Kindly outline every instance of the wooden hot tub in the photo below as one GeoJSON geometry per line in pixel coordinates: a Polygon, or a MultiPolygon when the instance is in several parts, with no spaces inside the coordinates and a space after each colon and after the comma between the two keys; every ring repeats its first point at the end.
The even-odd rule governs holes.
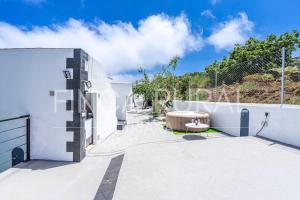
{"type": "MultiPolygon", "coordinates": [[[[166,115],[166,126],[171,129],[181,131],[186,131],[186,127],[185,124],[190,123],[191,123],[193,119],[197,118],[200,122],[198,123],[207,124],[209,128],[209,126],[210,124],[209,114],[204,112],[183,111],[182,111],[171,111],[173,112],[168,112],[166,115]]],[[[200,130],[192,130],[190,131],[197,132],[206,131],[208,128],[204,128],[200,130]]]]}

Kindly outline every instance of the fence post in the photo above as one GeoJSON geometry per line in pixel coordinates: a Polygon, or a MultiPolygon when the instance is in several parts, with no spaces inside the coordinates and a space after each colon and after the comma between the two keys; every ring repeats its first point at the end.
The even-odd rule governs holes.
{"type": "Polygon", "coordinates": [[[283,106],[284,102],[284,89],[285,73],[285,47],[283,47],[282,50],[282,70],[281,85],[281,99],[280,104],[281,102],[281,107],[283,106]]]}
{"type": "Polygon", "coordinates": [[[27,156],[27,161],[30,161],[31,157],[30,156],[30,128],[31,130],[30,125],[30,115],[26,120],[26,140],[27,146],[26,144],[27,156]]]}
{"type": "Polygon", "coordinates": [[[217,101],[217,94],[218,80],[218,66],[215,71],[215,104],[217,101]]]}

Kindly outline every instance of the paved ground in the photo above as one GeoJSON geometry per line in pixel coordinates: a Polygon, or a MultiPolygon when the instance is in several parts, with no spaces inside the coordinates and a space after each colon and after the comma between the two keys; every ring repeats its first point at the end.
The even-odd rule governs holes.
{"type": "Polygon", "coordinates": [[[212,134],[207,137],[199,137],[194,140],[190,137],[175,136],[162,128],[159,122],[153,121],[144,113],[131,113],[129,117],[129,123],[125,130],[116,132],[103,142],[89,152],[87,158],[80,163],[33,161],[16,169],[12,169],[0,175],[0,199],[94,199],[100,185],[108,186],[102,181],[109,175],[106,171],[112,159],[125,153],[113,197],[114,200],[128,200],[143,199],[148,200],[214,199],[300,199],[299,187],[300,173],[300,156],[299,151],[256,138],[251,137],[243,138],[234,138],[219,134],[212,134]]]}

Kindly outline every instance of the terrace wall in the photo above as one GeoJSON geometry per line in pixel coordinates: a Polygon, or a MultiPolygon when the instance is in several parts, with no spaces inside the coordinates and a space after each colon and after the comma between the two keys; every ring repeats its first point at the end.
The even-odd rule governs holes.
{"type": "Polygon", "coordinates": [[[177,110],[203,111],[209,113],[211,117],[211,126],[217,129],[234,136],[240,136],[240,122],[241,110],[244,108],[248,109],[250,114],[249,126],[249,135],[255,135],[259,130],[262,126],[262,122],[265,118],[265,112],[269,112],[268,122],[268,126],[263,129],[259,135],[270,139],[293,145],[300,147],[300,132],[299,128],[300,122],[300,106],[290,105],[283,105],[283,106],[271,104],[258,104],[236,103],[217,103],[193,101],[174,101],[174,109],[177,110]]]}

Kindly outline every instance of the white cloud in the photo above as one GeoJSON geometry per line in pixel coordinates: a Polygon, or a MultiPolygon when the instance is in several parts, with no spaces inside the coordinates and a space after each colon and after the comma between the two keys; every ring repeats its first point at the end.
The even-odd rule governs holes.
{"type": "Polygon", "coordinates": [[[212,19],[216,19],[216,18],[212,12],[211,10],[205,10],[201,12],[201,15],[212,19]]]}
{"type": "Polygon", "coordinates": [[[142,77],[142,75],[138,74],[131,74],[121,73],[119,74],[113,74],[108,77],[111,77],[112,78],[112,82],[119,82],[130,83],[134,83],[136,81],[141,79],[142,77]]]}
{"type": "Polygon", "coordinates": [[[154,15],[140,21],[137,28],[130,23],[123,23],[109,24],[101,21],[89,24],[73,19],[62,25],[54,25],[50,27],[35,27],[29,30],[2,22],[0,22],[0,48],[23,47],[61,47],[82,48],[99,61],[109,73],[117,73],[141,68],[150,68],[156,65],[168,63],[171,58],[176,55],[181,57],[190,51],[196,51],[201,49],[203,43],[200,35],[192,33],[187,18],[183,15],[174,18],[162,14],[160,15],[154,15]]]}
{"type": "Polygon", "coordinates": [[[208,42],[212,45],[214,45],[217,50],[221,50],[224,49],[229,50],[233,48],[235,44],[243,44],[251,35],[253,30],[254,24],[253,22],[249,20],[247,15],[245,14],[247,13],[240,13],[237,17],[225,22],[219,24],[208,38],[208,42]]]}

